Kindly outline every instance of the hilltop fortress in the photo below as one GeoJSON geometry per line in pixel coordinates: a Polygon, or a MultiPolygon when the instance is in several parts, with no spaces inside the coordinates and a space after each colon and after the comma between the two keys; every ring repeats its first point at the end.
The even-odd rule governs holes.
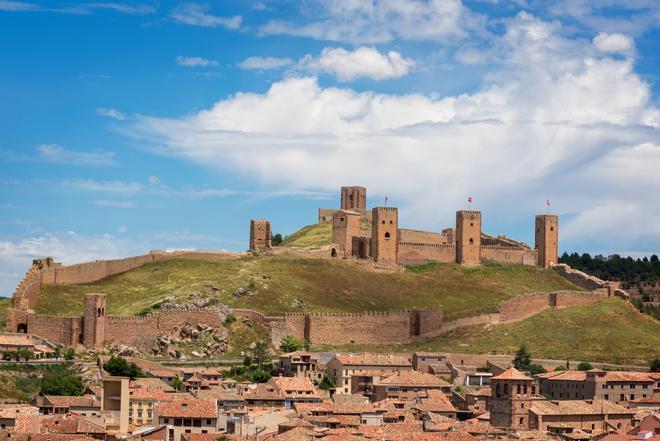
{"type": "MultiPolygon", "coordinates": [[[[341,205],[339,209],[318,209],[318,223],[332,223],[332,255],[347,257],[353,256],[359,259],[372,259],[378,265],[396,265],[402,263],[419,263],[428,261],[455,262],[465,266],[477,266],[482,262],[495,262],[509,264],[536,265],[546,268],[558,264],[558,216],[548,214],[540,214],[535,216],[535,248],[502,236],[490,236],[482,232],[482,215],[480,211],[470,210],[457,210],[455,228],[447,228],[440,232],[421,231],[399,227],[397,207],[375,207],[369,212],[366,206],[366,188],[359,186],[341,187],[341,205]]],[[[270,224],[265,220],[253,221],[250,239],[250,250],[256,251],[270,248],[270,224]],[[255,229],[255,221],[259,227],[255,229]]]]}
{"type": "MultiPolygon", "coordinates": [[[[377,207],[366,211],[366,190],[362,187],[342,187],[341,209],[319,209],[319,223],[332,222],[332,245],[300,249],[271,246],[272,229],[269,220],[251,220],[250,225],[249,252],[256,255],[287,254],[318,258],[350,258],[369,263],[379,270],[399,270],[402,263],[433,261],[454,262],[468,266],[478,266],[482,261],[549,267],[586,291],[566,291],[531,293],[500,303],[496,312],[446,322],[441,310],[366,311],[362,313],[329,313],[293,312],[271,317],[254,310],[234,309],[234,314],[268,326],[270,338],[276,343],[285,335],[292,335],[316,344],[377,343],[403,343],[439,334],[458,327],[519,320],[547,309],[561,308],[594,302],[613,295],[627,297],[615,282],[607,282],[557,263],[558,223],[557,215],[536,215],[535,249],[502,236],[492,237],[481,232],[481,212],[470,210],[457,211],[455,228],[448,228],[439,233],[399,228],[397,207],[377,207]]],[[[226,260],[244,258],[247,253],[205,252],[180,252],[168,253],[153,251],[144,255],[112,260],[103,260],[66,266],[49,258],[35,259],[13,294],[11,307],[7,310],[6,331],[33,334],[58,344],[99,349],[111,343],[145,347],[160,334],[172,334],[184,324],[202,324],[217,328],[222,327],[223,318],[216,310],[191,308],[155,311],[145,316],[110,316],[106,314],[106,295],[101,293],[86,294],[82,300],[82,314],[65,317],[35,313],[42,285],[66,285],[90,283],[146,265],[168,259],[226,260]]]]}

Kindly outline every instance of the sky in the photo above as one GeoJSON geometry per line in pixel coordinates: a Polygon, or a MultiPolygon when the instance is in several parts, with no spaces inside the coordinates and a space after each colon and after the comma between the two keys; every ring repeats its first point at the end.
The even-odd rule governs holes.
{"type": "Polygon", "coordinates": [[[382,205],[386,194],[390,205],[399,207],[400,226],[437,231],[454,224],[456,210],[469,207],[483,211],[483,231],[533,243],[534,214],[550,211],[560,217],[560,251],[641,256],[660,252],[660,3],[655,0],[492,0],[470,1],[449,0],[155,1],[0,1],[0,295],[9,296],[34,257],[52,256],[66,264],[170,249],[246,250],[251,218],[270,218],[274,231],[287,235],[316,220],[318,208],[338,207],[341,185],[362,185],[368,188],[368,206],[382,205]]]}

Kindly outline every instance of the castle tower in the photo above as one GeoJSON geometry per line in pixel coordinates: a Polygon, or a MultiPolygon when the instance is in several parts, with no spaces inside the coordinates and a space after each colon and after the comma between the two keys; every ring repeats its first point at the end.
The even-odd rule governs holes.
{"type": "Polygon", "coordinates": [[[547,268],[558,263],[558,217],[554,215],[545,214],[547,215],[536,215],[535,222],[535,247],[537,250],[537,264],[541,267],[547,268]]]}
{"type": "Polygon", "coordinates": [[[106,312],[106,294],[85,294],[83,308],[83,343],[85,347],[92,349],[99,349],[103,347],[105,338],[106,312]]]}
{"type": "Polygon", "coordinates": [[[360,233],[360,214],[352,211],[342,210],[338,210],[333,215],[332,242],[338,245],[340,253],[344,256],[351,256],[353,253],[352,247],[353,237],[359,237],[360,233]]]}
{"type": "Polygon", "coordinates": [[[252,252],[266,251],[271,249],[271,242],[272,234],[270,221],[266,220],[256,220],[252,219],[250,224],[250,228],[249,251],[252,252]]]}
{"type": "Polygon", "coordinates": [[[398,238],[398,209],[394,207],[375,207],[372,211],[372,228],[371,251],[372,256],[375,262],[397,264],[398,238]]]}
{"type": "Polygon", "coordinates": [[[481,211],[461,210],[456,212],[456,228],[455,232],[456,246],[456,262],[462,265],[469,266],[476,266],[480,265],[481,257],[481,211]]]}
{"type": "Polygon", "coordinates": [[[366,188],[359,186],[345,186],[341,188],[341,210],[352,210],[360,212],[366,211],[366,188]]]}
{"type": "Polygon", "coordinates": [[[532,397],[535,393],[535,387],[533,383],[533,379],[526,376],[512,367],[500,374],[491,378],[490,422],[494,427],[529,430],[529,412],[531,405],[532,397]]]}

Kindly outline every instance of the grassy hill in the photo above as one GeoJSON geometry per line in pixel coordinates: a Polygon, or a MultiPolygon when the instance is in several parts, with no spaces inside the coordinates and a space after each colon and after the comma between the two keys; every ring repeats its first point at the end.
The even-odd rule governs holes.
{"type": "Polygon", "coordinates": [[[175,259],[156,262],[91,284],[62,286],[42,286],[40,299],[36,307],[37,312],[60,315],[79,314],[82,310],[82,298],[85,293],[100,292],[108,294],[108,313],[120,315],[133,315],[168,296],[184,299],[197,293],[216,298],[221,302],[236,307],[252,308],[269,314],[280,314],[287,311],[329,311],[358,312],[366,310],[389,310],[405,308],[442,308],[449,319],[495,310],[500,301],[528,292],[578,288],[552,271],[529,266],[484,265],[480,268],[468,269],[455,264],[433,264],[398,273],[373,272],[359,268],[355,261],[305,258],[286,256],[246,257],[237,260],[211,261],[188,259],[175,259]],[[255,293],[238,297],[234,295],[237,288],[246,288],[255,293]]]}
{"type": "Polygon", "coordinates": [[[314,224],[306,226],[284,239],[281,246],[298,247],[307,247],[329,245],[332,243],[332,224],[328,223],[322,224],[314,224]]]}
{"type": "Polygon", "coordinates": [[[6,313],[7,309],[11,306],[11,299],[9,298],[0,297],[0,330],[4,330],[6,313]]]}
{"type": "Polygon", "coordinates": [[[640,313],[628,304],[617,298],[611,298],[595,304],[553,311],[549,310],[537,315],[518,322],[488,327],[478,326],[458,329],[450,333],[420,343],[392,346],[354,346],[341,348],[355,351],[366,350],[408,352],[423,350],[468,353],[514,354],[523,342],[535,357],[555,359],[573,359],[619,363],[637,363],[645,365],[650,360],[660,356],[660,322],[647,315],[640,313]]]}

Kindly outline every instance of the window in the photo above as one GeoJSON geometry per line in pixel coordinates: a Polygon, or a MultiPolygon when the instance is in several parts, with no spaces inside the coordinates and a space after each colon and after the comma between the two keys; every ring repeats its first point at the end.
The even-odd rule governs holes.
{"type": "Polygon", "coordinates": [[[191,422],[193,422],[193,427],[201,427],[201,423],[202,423],[201,419],[195,419],[191,422]]]}
{"type": "Polygon", "coordinates": [[[212,424],[212,420],[211,419],[207,419],[206,422],[207,425],[211,425],[212,424]]]}
{"type": "Polygon", "coordinates": [[[524,419],[525,418],[521,417],[519,419],[519,424],[522,425],[524,424],[524,419]]]}
{"type": "Polygon", "coordinates": [[[517,384],[516,393],[519,394],[521,393],[521,385],[519,384],[517,384]]]}
{"type": "Polygon", "coordinates": [[[605,400],[609,400],[609,395],[607,394],[605,394],[604,397],[605,400]]]}
{"type": "Polygon", "coordinates": [[[208,433],[208,431],[204,429],[205,430],[203,430],[200,432],[204,434],[208,433]]]}
{"type": "Polygon", "coordinates": [[[474,243],[474,239],[472,238],[469,239],[469,244],[473,244],[474,243]]]}
{"type": "Polygon", "coordinates": [[[390,238],[390,234],[391,233],[387,232],[385,234],[385,240],[389,240],[390,238]]]}
{"type": "Polygon", "coordinates": [[[625,396],[624,394],[620,394],[620,401],[625,401],[625,396]]]}

